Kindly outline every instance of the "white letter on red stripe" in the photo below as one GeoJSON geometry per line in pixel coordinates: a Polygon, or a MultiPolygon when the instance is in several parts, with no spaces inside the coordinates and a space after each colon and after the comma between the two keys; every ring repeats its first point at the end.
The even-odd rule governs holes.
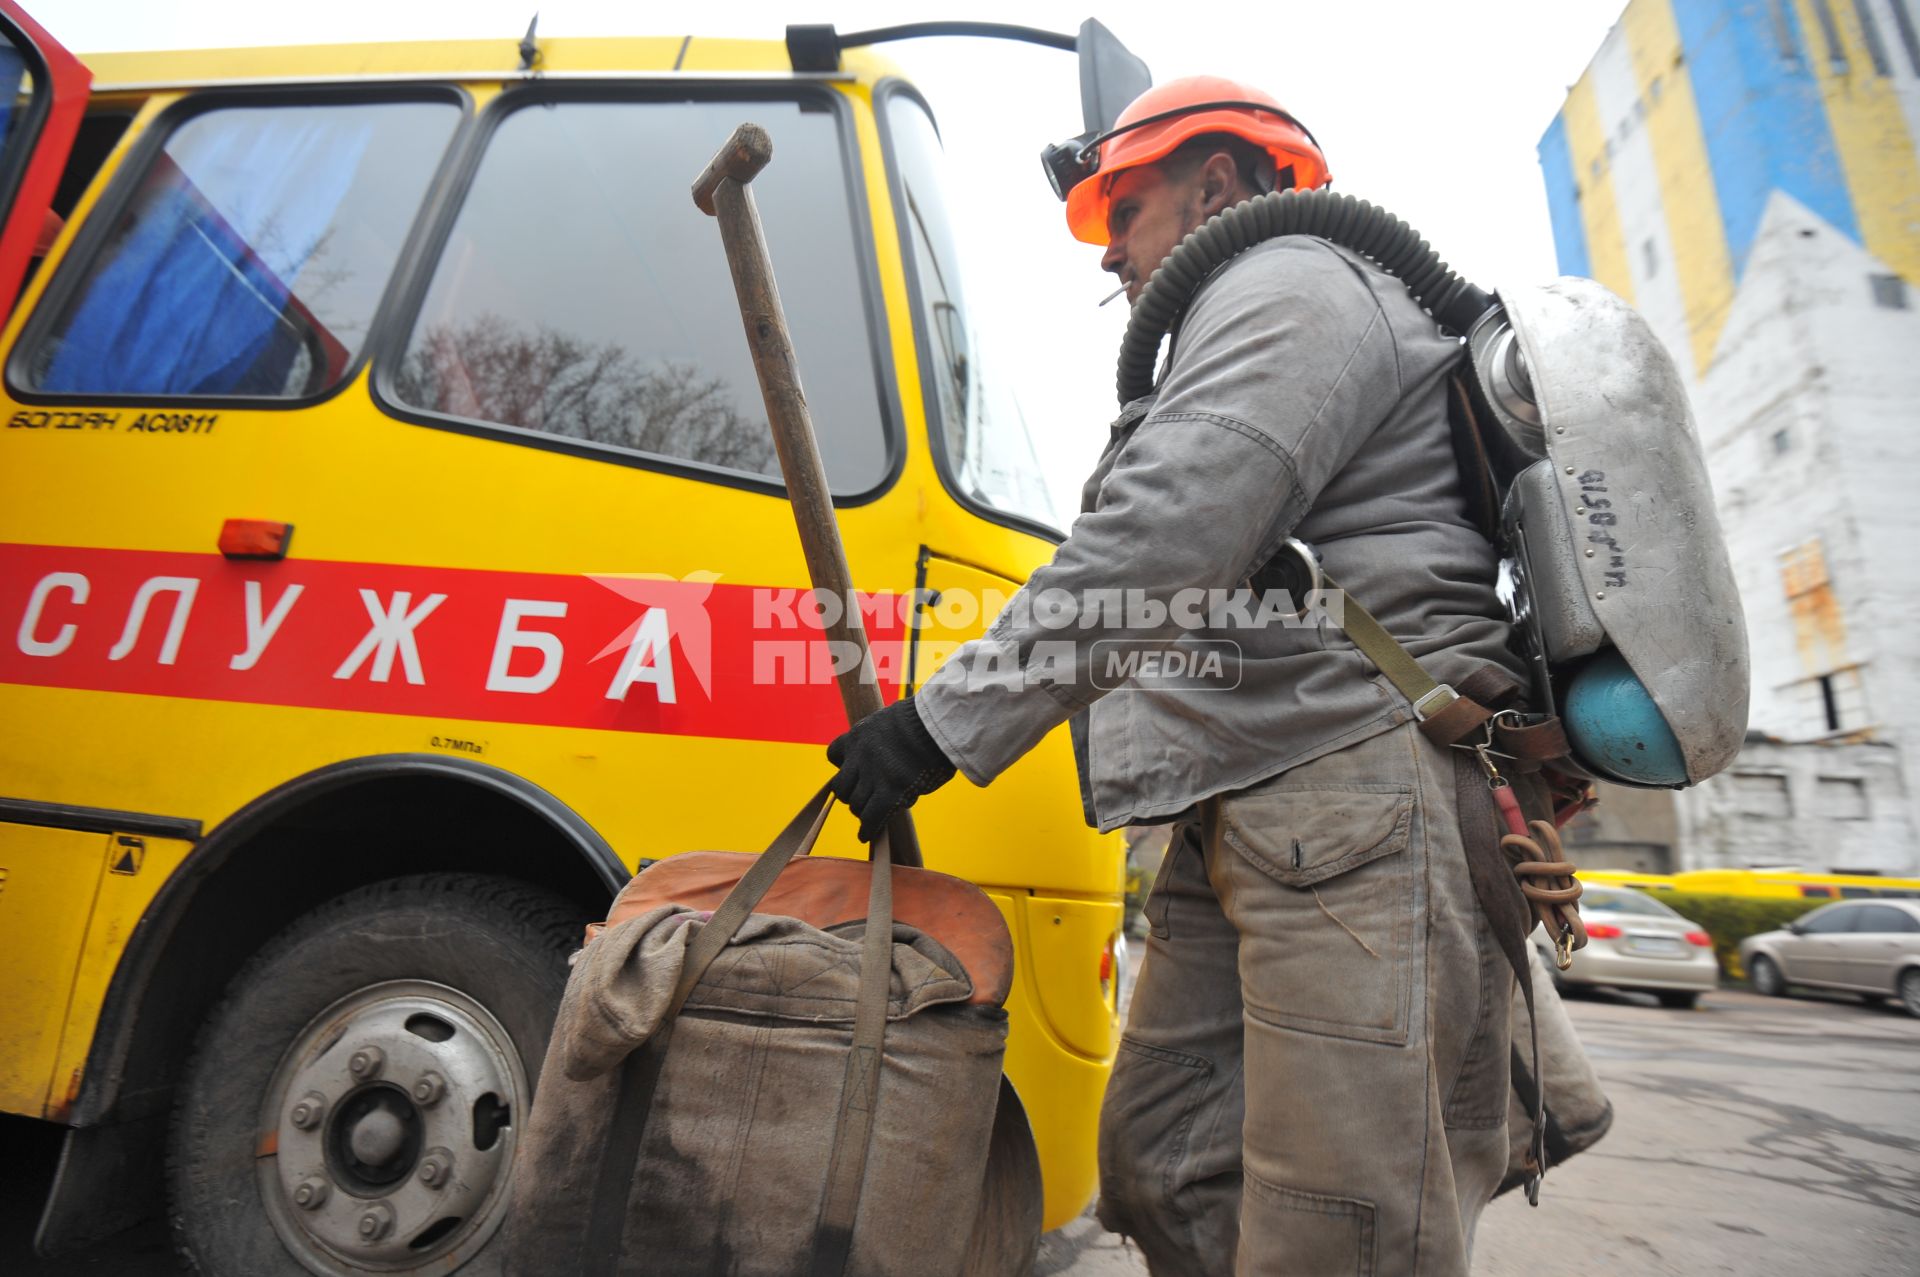
{"type": "Polygon", "coordinates": [[[24,654],[39,657],[57,656],[68,648],[77,634],[77,626],[72,623],[64,624],[53,639],[43,640],[35,636],[47,599],[53,590],[64,588],[70,592],[76,605],[86,603],[90,590],[90,582],[83,574],[67,572],[55,572],[43,577],[36,585],[31,595],[17,634],[17,645],[24,654]]]}
{"type": "Polygon", "coordinates": [[[245,614],[247,637],[246,650],[230,659],[230,669],[241,671],[251,669],[259,660],[304,588],[302,584],[290,584],[269,615],[262,619],[263,590],[260,582],[250,580],[245,583],[245,614]]]}
{"type": "Polygon", "coordinates": [[[171,592],[176,595],[174,609],[158,655],[158,664],[174,665],[200,580],[196,578],[162,576],[151,578],[142,584],[135,596],[121,637],[109,653],[109,660],[118,661],[131,654],[137,645],[146,616],[153,599],[160,593],[171,592]]]}
{"type": "Polygon", "coordinates": [[[536,694],[546,692],[558,680],[563,660],[562,644],[556,635],[538,631],[526,632],[519,629],[519,622],[526,617],[564,618],[568,612],[565,602],[518,599],[508,599],[505,603],[486,686],[486,690],[536,694]],[[526,676],[508,673],[514,651],[520,647],[541,652],[541,666],[535,673],[526,676]]]}
{"type": "Polygon", "coordinates": [[[378,682],[388,681],[397,651],[407,682],[420,686],[424,681],[413,630],[448,597],[441,593],[430,594],[418,607],[408,610],[412,599],[410,591],[395,591],[391,606],[383,606],[375,591],[361,588],[359,594],[373,624],[368,633],[333,675],[335,679],[350,679],[370,655],[373,661],[369,677],[378,682]]]}
{"type": "Polygon", "coordinates": [[[606,694],[606,698],[624,701],[628,690],[635,682],[654,684],[659,703],[672,704],[677,700],[670,649],[670,632],[665,609],[648,608],[638,623],[618,671],[606,694]],[[653,659],[651,664],[642,663],[650,653],[653,659]]]}

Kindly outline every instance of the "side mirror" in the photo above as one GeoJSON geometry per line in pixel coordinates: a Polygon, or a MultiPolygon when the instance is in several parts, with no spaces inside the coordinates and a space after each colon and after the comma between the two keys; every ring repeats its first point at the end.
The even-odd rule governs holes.
{"type": "Polygon", "coordinates": [[[1084,127],[1089,138],[1112,128],[1125,106],[1152,86],[1152,76],[1146,64],[1129,50],[1099,20],[1090,18],[1080,26],[1076,43],[1084,127]]]}
{"type": "Polygon", "coordinates": [[[1796,919],[1788,922],[1785,929],[1790,933],[1797,936],[1804,934],[1806,929],[1805,924],[1801,921],[1796,919]]]}

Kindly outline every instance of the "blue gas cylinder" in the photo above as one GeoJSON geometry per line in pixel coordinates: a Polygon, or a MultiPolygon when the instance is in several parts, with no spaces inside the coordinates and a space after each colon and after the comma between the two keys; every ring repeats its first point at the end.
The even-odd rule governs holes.
{"type": "Polygon", "coordinates": [[[1630,785],[1646,787],[1679,787],[1689,783],[1680,744],[1645,686],[1617,650],[1608,649],[1592,658],[1575,676],[1564,699],[1562,720],[1576,758],[1595,774],[1630,785]]]}

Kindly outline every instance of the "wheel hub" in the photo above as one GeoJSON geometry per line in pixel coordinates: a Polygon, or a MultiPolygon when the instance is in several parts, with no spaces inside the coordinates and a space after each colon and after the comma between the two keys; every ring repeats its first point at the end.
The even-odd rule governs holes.
{"type": "Polygon", "coordinates": [[[447,1272],[477,1250],[498,1226],[505,1209],[508,1166],[529,1089],[510,1036],[483,1007],[454,989],[412,980],[371,986],[328,1008],[299,1034],[269,1086],[260,1126],[274,1153],[257,1162],[262,1195],[277,1233],[304,1266],[328,1277],[359,1272],[447,1272]]]}
{"type": "Polygon", "coordinates": [[[353,1193],[376,1196],[411,1172],[423,1145],[424,1117],[408,1097],[394,1088],[381,1083],[350,1093],[336,1109],[323,1142],[330,1176],[353,1193]]]}

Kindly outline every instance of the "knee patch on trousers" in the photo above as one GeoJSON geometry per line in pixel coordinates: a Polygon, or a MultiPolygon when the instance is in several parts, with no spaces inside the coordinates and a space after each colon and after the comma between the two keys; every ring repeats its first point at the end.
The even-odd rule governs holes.
{"type": "Polygon", "coordinates": [[[1304,1274],[1353,1274],[1357,1277],[1373,1277],[1376,1273],[1375,1206],[1362,1199],[1312,1193],[1272,1184],[1248,1171],[1244,1179],[1241,1246],[1245,1256],[1279,1271],[1304,1274]]]}

